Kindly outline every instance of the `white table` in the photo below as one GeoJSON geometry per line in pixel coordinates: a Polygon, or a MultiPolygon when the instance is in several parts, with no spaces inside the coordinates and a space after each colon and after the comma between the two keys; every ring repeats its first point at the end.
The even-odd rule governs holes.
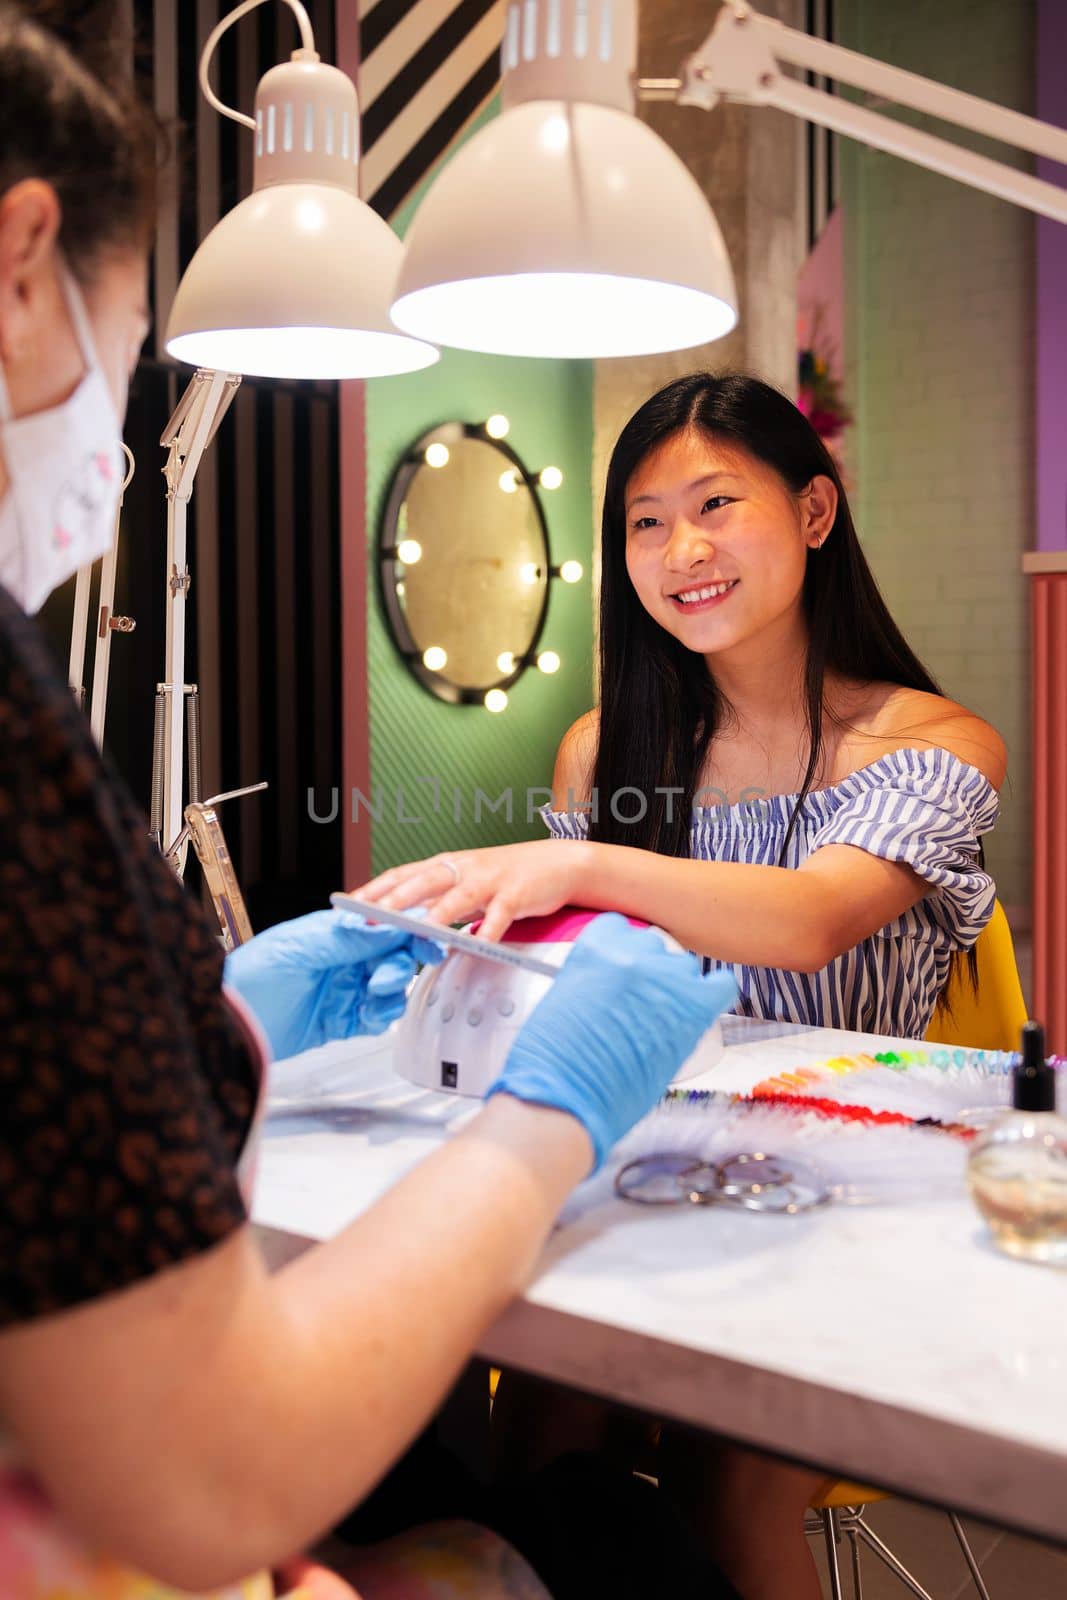
{"type": "MultiPolygon", "coordinates": [[[[963,1190],[957,1198],[861,1208],[830,1206],[795,1220],[684,1207],[649,1211],[612,1199],[552,1236],[537,1279],[480,1343],[483,1357],[866,1481],[1055,1539],[1067,1539],[1067,1273],[1005,1259],[991,1248],[963,1190]]],[[[389,1040],[322,1050],[277,1067],[254,1211],[275,1260],[333,1236],[473,1112],[470,1102],[417,1089],[392,1073],[389,1040]]],[[[692,1082],[739,1090],[782,1068],[835,1055],[891,1047],[892,1041],[830,1030],[796,1030],[737,1023],[728,1028],[734,1041],[712,1072],[692,1082]]]]}

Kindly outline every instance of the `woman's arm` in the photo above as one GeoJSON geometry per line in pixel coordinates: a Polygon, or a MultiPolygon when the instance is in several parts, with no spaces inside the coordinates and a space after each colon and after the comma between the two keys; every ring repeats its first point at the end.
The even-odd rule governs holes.
{"type": "Polygon", "coordinates": [[[98,1547],[179,1587],[203,1591],[285,1558],[336,1520],[382,1476],[443,1398],[480,1335],[528,1279],[560,1204],[592,1164],[590,1139],[574,1117],[499,1095],[462,1131],[335,1240],[312,1250],[273,1277],[267,1275],[247,1228],[198,1259],[84,1307],[14,1328],[0,1336],[0,1415],[65,1515],[98,1547]]]}
{"type": "Polygon", "coordinates": [[[849,846],[826,846],[796,868],[670,858],[622,846],[590,845],[577,902],[597,909],[606,906],[661,926],[687,948],[725,962],[814,973],[904,913],[928,893],[930,887],[909,868],[849,846]]]}
{"type": "Polygon", "coordinates": [[[481,935],[499,939],[516,919],[550,914],[566,905],[619,912],[660,926],[686,948],[724,962],[814,972],[903,913],[930,890],[909,867],[880,859],[852,846],[826,846],[796,869],[667,857],[649,851],[595,842],[549,840],[449,853],[447,859],[459,873],[458,883],[439,857],[393,869],[357,892],[399,910],[427,904],[427,923],[451,924],[483,916],[481,935]]]}
{"type": "MultiPolygon", "coordinates": [[[[326,1528],[376,1483],[436,1407],[483,1331],[525,1283],[564,1196],[656,1102],[674,1073],[736,992],[723,974],[705,978],[692,955],[671,953],[657,936],[616,916],[595,919],[580,935],[567,962],[520,1030],[480,1115],[342,1234],[269,1279],[244,1228],[193,1260],[77,1309],[17,1322],[0,1339],[0,1418],[60,1509],[95,1547],[186,1589],[203,1590],[282,1559],[326,1528]]],[[[162,1193],[159,1218],[146,1205],[152,1260],[160,1261],[176,1203],[195,1213],[206,1201],[194,1169],[187,1195],[162,1193]]],[[[146,1162],[145,1137],[132,1133],[117,1140],[116,1166],[146,1162]]],[[[90,1283],[99,1280],[108,1245],[99,1239],[85,1261],[90,1283]]],[[[110,1216],[117,1234],[129,1230],[134,1207],[118,1205],[110,1216]]],[[[28,1278],[41,1257],[18,1240],[17,1256],[28,1278]]],[[[163,1152],[178,1191],[189,1163],[163,1152]]],[[[172,1117],[187,1115],[180,1093],[172,1117]]]]}
{"type": "MultiPolygon", "coordinates": [[[[549,913],[567,904],[618,911],[660,925],[687,948],[726,962],[814,973],[897,918],[931,892],[929,883],[902,861],[888,860],[852,844],[827,844],[794,868],[664,857],[653,852],[583,840],[543,841],[449,854],[460,881],[435,858],[390,870],[358,892],[398,909],[426,903],[430,922],[453,923],[484,915],[483,936],[499,939],[514,919],[549,913]]],[[[1004,777],[1003,745],[989,726],[955,707],[952,714],[911,728],[907,748],[943,748],[979,770],[996,789],[1004,777]]],[[[557,785],[578,788],[587,766],[577,754],[579,722],[564,741],[557,764],[557,785]]],[[[892,738],[881,755],[900,747],[892,738]]]]}
{"type": "MultiPolygon", "coordinates": [[[[803,884],[796,884],[793,870],[677,860],[617,846],[582,846],[572,863],[575,886],[571,899],[597,909],[615,909],[664,927],[686,947],[721,960],[815,972],[921,898],[923,887],[912,871],[873,861],[869,873],[860,852],[828,853],[808,864],[803,884]],[[858,919],[848,914],[854,897],[862,911],[858,919]],[[872,915],[882,919],[866,926],[872,915]]],[[[556,810],[574,810],[588,802],[596,753],[599,714],[594,710],[574,722],[561,741],[553,776],[553,803],[556,810]]]]}

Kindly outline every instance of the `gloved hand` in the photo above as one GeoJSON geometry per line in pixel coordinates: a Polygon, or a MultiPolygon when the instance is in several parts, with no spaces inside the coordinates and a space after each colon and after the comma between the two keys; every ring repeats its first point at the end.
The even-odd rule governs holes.
{"type": "Polygon", "coordinates": [[[727,972],[702,976],[696,956],[667,949],[661,937],[650,928],[635,928],[617,913],[598,916],[582,932],[549,991],[525,1022],[489,1095],[499,1093],[569,1112],[583,1124],[592,1141],[597,1169],[614,1143],[651,1109],[706,1030],[737,996],[734,980],[727,972]]]}
{"type": "Polygon", "coordinates": [[[432,964],[443,960],[443,949],[436,943],[384,925],[372,925],[353,912],[323,910],[271,927],[226,955],[225,980],[249,1004],[268,1037],[275,1059],[282,1059],[330,1041],[355,1035],[381,1033],[404,1012],[406,988],[419,963],[432,964]]]}

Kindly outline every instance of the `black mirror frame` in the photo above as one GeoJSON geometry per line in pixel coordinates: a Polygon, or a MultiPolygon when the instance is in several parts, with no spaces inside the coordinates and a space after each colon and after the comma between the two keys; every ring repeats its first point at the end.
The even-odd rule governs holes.
{"type": "Polygon", "coordinates": [[[392,477],[378,534],[377,563],[379,593],[393,645],[404,664],[425,690],[441,701],[457,705],[481,705],[490,689],[508,690],[535,662],[536,652],[546,621],[553,570],[547,521],[534,479],[517,453],[502,440],[491,437],[483,425],[447,421],[426,431],[409,446],[392,477]],[[461,687],[425,665],[396,594],[399,515],[416,472],[426,469],[425,452],[430,443],[456,444],[465,438],[488,444],[508,460],[531,493],[538,519],[544,550],[545,583],[540,611],[525,656],[517,659],[514,671],[479,688],[461,687]]]}

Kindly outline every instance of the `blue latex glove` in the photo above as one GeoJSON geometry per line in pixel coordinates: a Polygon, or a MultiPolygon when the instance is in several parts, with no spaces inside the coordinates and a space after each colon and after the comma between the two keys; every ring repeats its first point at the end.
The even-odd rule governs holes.
{"type": "Polygon", "coordinates": [[[736,984],[727,972],[703,976],[696,956],[667,949],[659,935],[650,928],[635,928],[617,913],[598,917],[583,930],[547,995],[532,1012],[512,1046],[500,1077],[489,1090],[569,1112],[585,1126],[593,1144],[597,1168],[613,1145],[652,1108],[707,1029],[736,998],[736,984]]]}
{"type": "Polygon", "coordinates": [[[384,925],[371,925],[354,912],[323,910],[271,927],[226,955],[225,980],[251,1007],[269,1039],[275,1059],[282,1059],[322,1044],[355,1035],[381,1033],[404,1012],[407,985],[420,964],[441,962],[444,950],[436,943],[384,925]]]}

